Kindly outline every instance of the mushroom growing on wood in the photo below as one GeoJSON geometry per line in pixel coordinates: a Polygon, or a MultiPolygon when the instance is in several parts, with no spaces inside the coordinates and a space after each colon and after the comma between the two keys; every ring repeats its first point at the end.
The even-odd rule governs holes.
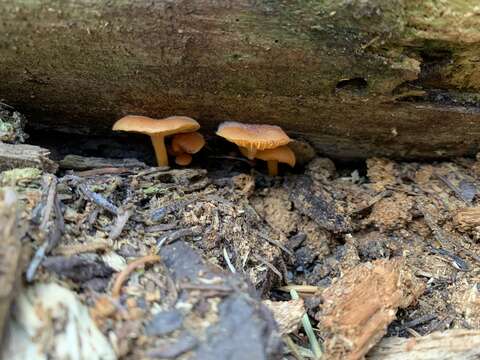
{"type": "Polygon", "coordinates": [[[193,159],[191,155],[198,152],[202,149],[205,144],[204,137],[200,133],[196,132],[186,133],[174,135],[172,139],[170,151],[171,154],[176,156],[175,161],[178,165],[185,166],[189,165],[193,159]]]}
{"type": "MultiPolygon", "coordinates": [[[[278,163],[287,163],[290,167],[294,167],[296,162],[295,154],[288,146],[284,145],[273,149],[269,149],[265,150],[257,151],[255,158],[262,160],[267,161],[268,170],[270,176],[278,176],[278,163]]],[[[240,148],[240,150],[244,156],[246,156],[246,152],[244,148],[240,148]]]]}
{"type": "Polygon", "coordinates": [[[150,137],[155,151],[157,162],[159,166],[168,166],[168,157],[164,141],[165,137],[174,134],[192,132],[198,130],[200,126],[197,121],[191,118],[183,116],[174,116],[162,119],[154,119],[142,116],[129,115],[122,118],[115,123],[112,130],[119,131],[137,132],[151,136],[150,137]]]}
{"type": "Polygon", "coordinates": [[[234,143],[240,147],[245,149],[243,153],[248,159],[253,160],[257,151],[261,150],[272,149],[287,144],[292,141],[285,132],[280,127],[272,125],[246,124],[228,121],[220,124],[216,134],[234,143]]]}

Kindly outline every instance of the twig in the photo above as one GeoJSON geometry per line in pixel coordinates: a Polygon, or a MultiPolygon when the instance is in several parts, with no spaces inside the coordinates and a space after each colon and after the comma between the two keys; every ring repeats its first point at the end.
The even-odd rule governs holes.
{"type": "MultiPolygon", "coordinates": [[[[304,314],[302,318],[302,324],[304,328],[306,334],[309,340],[311,348],[314,354],[316,359],[321,359],[323,355],[322,349],[314,332],[309,319],[308,314],[304,314]]],[[[293,300],[298,300],[299,296],[297,292],[293,289],[290,292],[291,296],[293,300]]]]}
{"type": "Polygon", "coordinates": [[[225,247],[223,249],[223,255],[228,267],[229,267],[230,271],[235,274],[236,273],[236,269],[235,268],[231,262],[230,258],[229,257],[228,253],[225,247]]]}
{"type": "Polygon", "coordinates": [[[174,230],[179,225],[176,223],[169,223],[167,224],[159,224],[151,226],[144,228],[144,232],[147,233],[163,232],[165,231],[174,230]]]}
{"type": "Polygon", "coordinates": [[[47,227],[53,207],[54,207],[54,201],[56,192],[57,180],[57,179],[54,175],[51,179],[48,191],[45,208],[44,206],[42,221],[40,225],[40,230],[45,231],[47,231],[47,227]]]}
{"type": "Polygon", "coordinates": [[[127,174],[132,173],[131,169],[126,168],[112,167],[108,167],[106,168],[93,169],[91,170],[80,171],[73,173],[77,176],[82,177],[89,177],[102,175],[119,174],[127,174]]]}
{"type": "Polygon", "coordinates": [[[113,204],[106,199],[101,195],[88,189],[88,187],[84,184],[79,184],[79,188],[82,193],[86,197],[91,201],[97,205],[103,208],[111,213],[115,215],[118,215],[119,209],[118,211],[118,207],[113,204]]]}
{"type": "Polygon", "coordinates": [[[121,209],[118,214],[113,225],[109,235],[109,240],[114,240],[118,238],[121,234],[132,213],[133,212],[129,209],[125,210],[121,209]]]}
{"type": "Polygon", "coordinates": [[[293,252],[291,251],[279,242],[273,239],[272,239],[265,235],[261,233],[259,233],[259,236],[271,244],[278,247],[290,256],[294,256],[293,252]]]}
{"type": "Polygon", "coordinates": [[[160,208],[153,210],[150,215],[150,220],[153,222],[160,222],[164,217],[173,212],[175,212],[194,202],[194,200],[185,200],[181,201],[175,202],[160,208]]]}
{"type": "Polygon", "coordinates": [[[296,292],[313,294],[318,292],[321,289],[317,286],[307,285],[289,285],[281,287],[277,289],[284,292],[291,292],[291,290],[295,290],[296,292]]]}
{"type": "Polygon", "coordinates": [[[202,228],[199,226],[195,226],[191,228],[186,228],[177,230],[164,235],[157,240],[157,248],[160,249],[163,245],[172,243],[173,242],[183,237],[189,236],[196,235],[200,234],[202,228]]]}
{"type": "Polygon", "coordinates": [[[446,177],[435,172],[434,175],[444,183],[449,189],[453,191],[458,198],[462,200],[465,204],[470,205],[471,203],[472,202],[468,200],[470,199],[465,198],[464,194],[446,177]]]}
{"type": "Polygon", "coordinates": [[[253,254],[254,258],[255,258],[259,261],[265,265],[273,272],[282,280],[283,278],[283,276],[281,272],[272,264],[259,255],[257,254],[253,254]]]}
{"type": "Polygon", "coordinates": [[[31,282],[34,279],[36,272],[48,253],[49,253],[58,245],[65,230],[64,220],[61,207],[61,203],[56,192],[56,186],[57,182],[55,177],[52,181],[47,198],[47,204],[45,208],[44,217],[40,226],[41,231],[46,231],[46,229],[52,208],[54,209],[55,219],[53,226],[48,233],[48,237],[36,251],[26,271],[26,278],[27,282],[31,282]]]}
{"type": "Polygon", "coordinates": [[[189,290],[210,291],[229,293],[233,291],[234,290],[230,287],[221,285],[205,284],[180,284],[179,287],[180,289],[189,290]]]}
{"type": "Polygon", "coordinates": [[[121,291],[123,284],[127,279],[132,272],[137,268],[148,263],[157,262],[161,260],[160,256],[156,255],[148,255],[141,258],[135,260],[127,265],[127,267],[119,273],[116,279],[112,288],[112,298],[120,298],[121,291]]]}
{"type": "Polygon", "coordinates": [[[109,248],[109,244],[106,242],[99,241],[95,242],[91,242],[82,244],[76,244],[67,246],[59,247],[55,250],[55,254],[66,256],[70,256],[82,253],[94,252],[107,250],[109,248]]]}

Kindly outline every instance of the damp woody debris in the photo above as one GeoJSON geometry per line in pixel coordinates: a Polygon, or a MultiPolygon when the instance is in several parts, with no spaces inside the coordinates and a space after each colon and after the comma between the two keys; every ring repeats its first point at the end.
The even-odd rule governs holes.
{"type": "Polygon", "coordinates": [[[20,144],[0,144],[11,148],[0,155],[0,278],[5,285],[0,294],[0,320],[4,328],[2,356],[21,360],[36,352],[42,358],[73,356],[83,350],[76,348],[79,337],[102,359],[216,359],[246,357],[252,359],[391,359],[416,357],[469,359],[478,356],[478,332],[480,328],[480,292],[477,285],[480,250],[479,192],[480,159],[466,158],[433,162],[397,162],[384,158],[373,158],[350,167],[315,155],[293,170],[283,166],[280,177],[265,176],[265,168],[243,157],[240,149],[220,139],[199,151],[194,168],[151,167],[141,159],[90,157],[80,149],[75,155],[59,156],[59,149],[20,144]],[[17,160],[29,148],[27,160],[17,160]],[[44,336],[34,336],[41,328],[44,336]],[[13,354],[21,346],[24,352],[13,354]]]}

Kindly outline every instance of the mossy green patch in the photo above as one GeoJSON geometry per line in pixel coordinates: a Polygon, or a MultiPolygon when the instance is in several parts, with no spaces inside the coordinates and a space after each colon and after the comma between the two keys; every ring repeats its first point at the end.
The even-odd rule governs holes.
{"type": "Polygon", "coordinates": [[[0,173],[0,185],[4,186],[25,185],[31,183],[31,182],[40,178],[42,174],[41,170],[34,168],[18,168],[10,170],[4,171],[0,173]]]}

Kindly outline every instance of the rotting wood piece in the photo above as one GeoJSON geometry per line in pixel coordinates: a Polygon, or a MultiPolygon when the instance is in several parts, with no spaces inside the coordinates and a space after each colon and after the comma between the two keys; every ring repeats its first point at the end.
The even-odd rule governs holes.
{"type": "Polygon", "coordinates": [[[346,359],[350,360],[361,359],[382,337],[386,332],[386,328],[395,318],[396,310],[410,305],[421,295],[425,286],[410,272],[404,267],[402,259],[393,260],[380,260],[356,266],[348,271],[321,295],[323,302],[322,309],[317,315],[320,329],[324,335],[326,353],[329,359],[346,359]]]}
{"type": "Polygon", "coordinates": [[[480,226],[480,207],[473,207],[469,208],[460,209],[453,218],[459,229],[464,231],[469,230],[476,228],[480,226]]]}
{"type": "Polygon", "coordinates": [[[0,343],[2,338],[5,323],[8,316],[16,284],[19,278],[20,272],[19,266],[21,253],[21,245],[17,230],[17,200],[15,192],[7,187],[0,196],[0,288],[0,343]]]}
{"type": "Polygon", "coordinates": [[[66,155],[59,163],[60,167],[64,169],[79,170],[84,170],[104,168],[132,168],[136,167],[145,168],[146,164],[136,159],[114,159],[95,157],[87,157],[76,155],[66,155]]]}
{"type": "Polygon", "coordinates": [[[372,350],[366,357],[370,360],[415,360],[419,359],[426,360],[435,360],[439,359],[446,360],[471,360],[480,358],[480,330],[453,329],[442,332],[436,332],[423,337],[409,338],[411,339],[394,337],[384,339],[377,345],[372,350]]]}
{"type": "Polygon", "coordinates": [[[49,150],[37,146],[21,144],[14,145],[0,142],[0,171],[8,170],[18,168],[31,167],[41,169],[45,171],[53,173],[57,171],[58,165],[48,157],[50,153],[49,150]]]}

